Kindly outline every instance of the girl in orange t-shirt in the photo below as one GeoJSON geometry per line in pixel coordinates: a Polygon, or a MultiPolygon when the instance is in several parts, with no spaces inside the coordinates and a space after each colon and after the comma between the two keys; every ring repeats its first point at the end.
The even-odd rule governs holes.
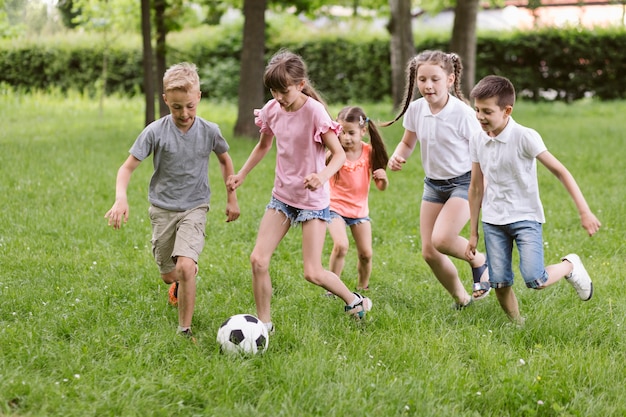
{"type": "Polygon", "coordinates": [[[339,112],[337,120],[342,126],[339,138],[347,158],[345,163],[330,180],[330,199],[331,221],[327,228],[334,243],[329,263],[329,269],[340,277],[345,264],[345,258],[348,251],[349,244],[346,226],[349,226],[357,248],[358,262],[358,276],[357,291],[368,290],[372,266],[372,241],[371,224],[369,216],[368,199],[371,178],[373,178],[376,186],[382,192],[388,187],[388,179],[385,171],[388,160],[388,155],[383,141],[375,125],[359,107],[345,107],[339,112]],[[364,142],[363,138],[368,135],[371,143],[364,142]]]}

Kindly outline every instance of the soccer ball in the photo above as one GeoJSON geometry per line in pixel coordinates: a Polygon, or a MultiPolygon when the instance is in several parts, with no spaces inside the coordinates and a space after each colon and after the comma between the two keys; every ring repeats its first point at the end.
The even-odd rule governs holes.
{"type": "Polygon", "coordinates": [[[264,352],[268,348],[269,339],[268,332],[265,326],[259,319],[252,315],[248,314],[238,314],[228,318],[220,327],[217,334],[217,341],[220,345],[222,352],[231,354],[232,353],[251,355],[264,352]]]}

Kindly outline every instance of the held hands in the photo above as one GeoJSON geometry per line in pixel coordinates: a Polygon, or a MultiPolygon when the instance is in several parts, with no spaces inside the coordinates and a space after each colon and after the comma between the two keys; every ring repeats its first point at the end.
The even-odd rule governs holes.
{"type": "Polygon", "coordinates": [[[406,163],[406,159],[400,156],[393,154],[390,158],[388,162],[388,167],[393,171],[397,171],[401,170],[403,165],[406,163]]]}
{"type": "Polygon", "coordinates": [[[123,221],[123,223],[127,223],[129,215],[129,208],[128,203],[126,199],[119,199],[121,200],[116,200],[112,207],[104,216],[104,218],[108,218],[108,226],[111,226],[115,229],[120,229],[123,221]]]}
{"type": "Polygon", "coordinates": [[[589,212],[581,215],[581,222],[582,226],[587,232],[590,237],[592,236],[600,229],[601,225],[600,221],[596,217],[593,213],[589,212]]]}
{"type": "Polygon", "coordinates": [[[238,174],[232,175],[229,176],[226,182],[226,185],[229,191],[235,191],[243,182],[245,178],[246,177],[239,173],[238,174]]]}

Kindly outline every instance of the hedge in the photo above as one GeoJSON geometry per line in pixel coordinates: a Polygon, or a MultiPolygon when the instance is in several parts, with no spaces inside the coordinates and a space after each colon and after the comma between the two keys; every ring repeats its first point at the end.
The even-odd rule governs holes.
{"type": "MultiPolygon", "coordinates": [[[[476,79],[488,74],[497,74],[509,77],[520,93],[537,100],[546,99],[546,91],[552,92],[550,99],[569,101],[592,95],[602,100],[621,99],[626,97],[626,90],[619,75],[626,73],[626,31],[621,29],[584,30],[572,28],[568,29],[548,29],[526,32],[480,34],[477,43],[476,79]]],[[[45,89],[76,90],[95,95],[97,85],[102,85],[103,56],[106,50],[107,66],[106,88],[108,94],[136,95],[142,92],[142,55],[139,42],[122,42],[106,49],[98,42],[81,42],[29,43],[0,43],[0,82],[22,90],[45,89]]],[[[280,48],[285,47],[301,54],[307,62],[311,79],[330,103],[380,100],[390,98],[391,88],[388,39],[362,39],[328,38],[278,45],[269,40],[267,44],[267,57],[280,48]]],[[[239,59],[241,48],[241,31],[206,42],[201,35],[177,48],[170,46],[167,53],[168,62],[193,61],[200,67],[203,94],[213,100],[236,100],[239,75],[239,59]]],[[[447,49],[448,40],[433,36],[416,40],[416,49],[447,49]]]]}

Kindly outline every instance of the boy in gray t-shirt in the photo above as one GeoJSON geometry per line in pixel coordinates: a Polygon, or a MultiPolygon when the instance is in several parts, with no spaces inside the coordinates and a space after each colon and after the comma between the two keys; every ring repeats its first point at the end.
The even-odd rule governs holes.
{"type": "MultiPolygon", "coordinates": [[[[179,314],[178,333],[191,337],[191,325],[195,304],[197,263],[204,246],[206,220],[211,194],[208,177],[208,162],[212,152],[216,154],[224,181],[234,173],[233,163],[228,153],[229,147],[216,124],[207,121],[196,115],[197,107],[201,97],[199,76],[195,64],[181,63],[168,68],[163,79],[163,98],[171,113],[151,123],[142,131],[131,148],[129,156],[117,172],[115,203],[105,215],[109,225],[117,229],[128,220],[129,208],[126,194],[131,175],[143,160],[152,154],[154,170],[149,187],[149,212],[152,228],[152,251],[164,282],[170,284],[169,300],[172,305],[177,305],[179,314]]],[[[227,201],[226,214],[228,222],[236,220],[240,214],[235,190],[227,190],[227,201]]]]}
{"type": "Polygon", "coordinates": [[[543,254],[542,225],[545,221],[543,208],[539,196],[536,168],[536,161],[540,162],[561,181],[573,200],[580,216],[582,226],[591,237],[599,230],[601,224],[592,212],[574,178],[564,165],[548,151],[540,136],[536,131],[518,124],[511,118],[516,93],[511,82],[503,77],[490,75],[484,78],[475,86],[471,93],[477,117],[483,129],[482,133],[470,139],[470,156],[473,163],[469,190],[470,216],[470,236],[465,256],[471,259],[475,256],[478,237],[479,216],[482,207],[482,221],[488,262],[490,286],[494,288],[501,307],[514,322],[524,323],[519,311],[518,302],[513,290],[512,251],[514,241],[518,249],[520,261],[520,272],[528,288],[543,289],[565,278],[574,288],[583,301],[589,300],[593,293],[592,282],[578,255],[570,254],[563,257],[559,263],[545,266],[543,254]]]}

